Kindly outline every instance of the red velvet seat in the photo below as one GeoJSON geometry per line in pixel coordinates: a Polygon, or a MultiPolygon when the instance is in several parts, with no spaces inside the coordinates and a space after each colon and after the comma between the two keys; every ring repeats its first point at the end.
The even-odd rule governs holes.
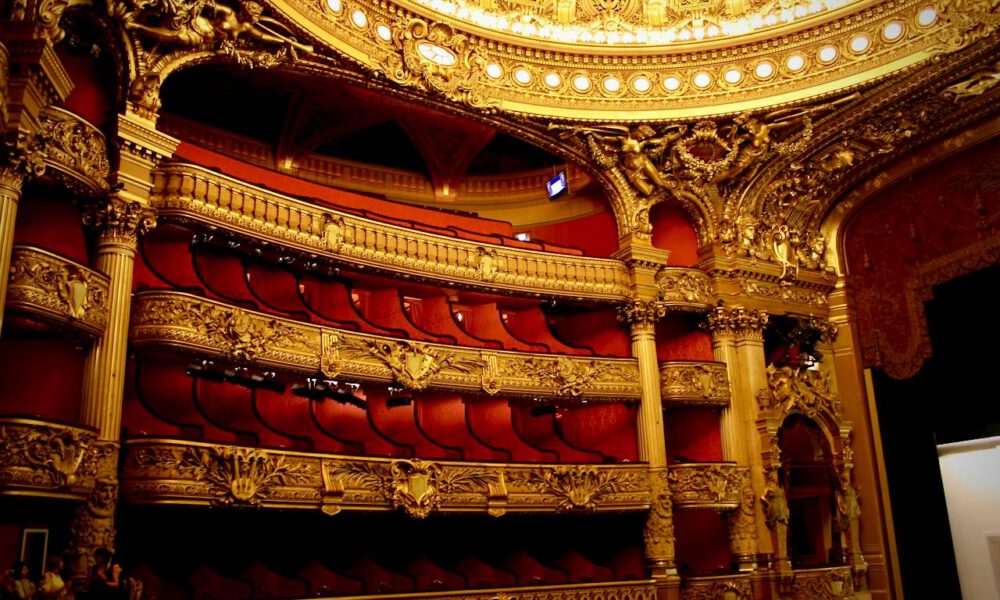
{"type": "Polygon", "coordinates": [[[416,405],[418,422],[426,436],[445,448],[454,449],[459,453],[458,459],[481,461],[508,461],[511,453],[498,451],[485,445],[472,434],[466,419],[465,403],[460,395],[444,393],[427,393],[422,395],[416,405]]]}
{"type": "Polygon", "coordinates": [[[515,428],[524,440],[531,445],[541,450],[555,452],[558,457],[557,462],[580,463],[602,463],[604,457],[598,452],[586,451],[572,447],[563,439],[556,428],[556,415],[550,414],[532,415],[531,407],[514,405],[511,413],[515,428]]]}
{"type": "Polygon", "coordinates": [[[531,445],[524,440],[513,426],[511,407],[506,399],[499,398],[479,397],[466,403],[467,421],[472,433],[486,445],[502,450],[511,452],[510,460],[516,462],[530,462],[553,463],[560,459],[555,451],[541,449],[531,445]]]}

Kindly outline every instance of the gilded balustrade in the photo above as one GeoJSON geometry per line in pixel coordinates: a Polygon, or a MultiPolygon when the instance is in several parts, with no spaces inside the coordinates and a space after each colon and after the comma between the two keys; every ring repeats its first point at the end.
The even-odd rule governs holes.
{"type": "Polygon", "coordinates": [[[293,452],[170,440],[131,440],[125,444],[126,456],[121,488],[131,502],[318,509],[331,516],[343,510],[400,511],[414,518],[423,518],[434,512],[479,512],[497,516],[510,512],[574,512],[647,510],[650,505],[650,486],[647,464],[600,465],[578,464],[551,465],[510,464],[359,457],[293,452]]]}
{"type": "Polygon", "coordinates": [[[92,430],[61,424],[22,418],[0,418],[0,494],[32,495],[84,499],[95,488],[100,450],[97,444],[96,433],[92,430]]]}
{"type": "Polygon", "coordinates": [[[40,134],[45,141],[44,160],[49,174],[54,174],[76,188],[83,187],[84,191],[94,194],[106,193],[109,187],[110,166],[106,139],[100,129],[73,113],[59,108],[51,107],[44,110],[40,116],[42,128],[40,134]]]}
{"type": "Polygon", "coordinates": [[[252,364],[305,373],[311,376],[396,383],[412,391],[433,388],[507,395],[551,398],[568,401],[599,400],[639,400],[638,367],[634,359],[597,358],[487,350],[397,339],[330,328],[276,317],[179,292],[140,292],[135,299],[130,337],[133,346],[169,346],[225,359],[238,364],[252,364]]]}
{"type": "Polygon", "coordinates": [[[109,281],[106,276],[75,262],[48,251],[36,247],[17,245],[13,249],[6,302],[6,307],[61,325],[66,325],[93,336],[100,336],[106,328],[108,315],[107,305],[109,281]]]}
{"type": "MultiPolygon", "coordinates": [[[[152,203],[160,216],[224,229],[234,234],[250,237],[260,243],[274,244],[316,260],[317,256],[360,268],[438,282],[529,295],[619,302],[631,298],[631,279],[628,269],[621,261],[526,250],[426,233],[351,215],[290,198],[193,165],[173,164],[154,170],[154,191],[152,203]]],[[[706,276],[695,268],[665,267],[663,276],[676,274],[677,287],[665,282],[660,289],[667,308],[708,308],[712,303],[706,276]]]]}
{"type": "Polygon", "coordinates": [[[739,467],[734,463],[687,463],[670,465],[668,472],[668,480],[675,509],[692,508],[722,510],[734,510],[740,507],[743,472],[748,469],[739,467]]]}
{"type": "Polygon", "coordinates": [[[692,406],[700,406],[714,408],[721,408],[729,405],[731,394],[726,364],[721,362],[667,361],[660,363],[661,397],[665,407],[692,406]]]}
{"type": "Polygon", "coordinates": [[[836,600],[854,598],[855,592],[854,579],[851,567],[847,566],[811,569],[799,569],[791,571],[789,577],[778,584],[782,587],[782,598],[789,598],[793,600],[836,600]]]}
{"type": "Polygon", "coordinates": [[[656,600],[657,596],[653,580],[644,581],[610,582],[546,586],[533,586],[499,589],[469,590],[458,591],[355,596],[336,596],[335,600],[501,600],[656,600]]]}

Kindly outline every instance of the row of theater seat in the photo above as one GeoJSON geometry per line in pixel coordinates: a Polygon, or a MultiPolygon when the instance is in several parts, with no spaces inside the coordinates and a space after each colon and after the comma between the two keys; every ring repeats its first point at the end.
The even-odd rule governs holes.
{"type": "MultiPolygon", "coordinates": [[[[376,334],[439,343],[529,352],[540,352],[576,355],[594,355],[595,351],[584,343],[568,344],[557,338],[550,327],[547,316],[538,305],[501,309],[495,300],[457,305],[440,292],[424,297],[404,296],[397,287],[355,287],[345,279],[298,273],[201,244],[191,245],[192,231],[165,227],[143,240],[141,261],[136,270],[136,284],[141,288],[172,288],[200,293],[238,305],[308,322],[376,334]]],[[[627,335],[616,326],[611,310],[582,317],[590,322],[599,317],[605,330],[615,331],[620,339],[609,353],[607,344],[601,349],[607,354],[622,355],[627,353],[627,335]]],[[[588,332],[585,324],[578,330],[585,339],[588,332]]],[[[564,328],[574,334],[573,322],[564,328]]]]}
{"type": "MultiPolygon", "coordinates": [[[[640,579],[644,576],[640,540],[627,539],[610,530],[618,521],[590,518],[591,527],[579,527],[580,520],[551,525],[545,531],[528,531],[540,523],[511,517],[480,517],[481,524],[467,518],[445,519],[414,525],[388,515],[379,520],[379,528],[372,519],[352,523],[338,515],[306,530],[299,529],[306,520],[270,515],[288,529],[281,538],[267,525],[239,534],[217,529],[211,523],[200,525],[200,516],[182,526],[200,528],[205,539],[181,556],[148,549],[133,558],[128,574],[143,581],[145,597],[171,598],[261,599],[424,592],[545,585],[556,585],[640,579]],[[233,552],[235,545],[252,552],[233,552]],[[568,531],[575,522],[578,532],[568,531]],[[510,535],[499,535],[501,529],[510,535]]],[[[164,539],[177,534],[162,533],[164,539]]]]}
{"type": "Polygon", "coordinates": [[[403,402],[390,397],[383,383],[363,387],[348,403],[329,398],[320,400],[299,396],[289,384],[273,389],[187,375],[187,363],[180,357],[150,353],[132,360],[125,397],[123,422],[129,436],[153,436],[286,449],[387,457],[407,457],[504,462],[587,463],[637,461],[636,408],[623,404],[594,404],[567,409],[538,408],[485,396],[467,398],[458,393],[422,392],[403,402]]]}

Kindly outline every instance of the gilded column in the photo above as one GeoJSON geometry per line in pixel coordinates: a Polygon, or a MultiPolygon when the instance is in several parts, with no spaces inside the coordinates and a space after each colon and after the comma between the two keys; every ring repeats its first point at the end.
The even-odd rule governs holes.
{"type": "Polygon", "coordinates": [[[100,548],[113,549],[115,534],[114,521],[118,495],[118,463],[120,431],[134,260],[139,236],[155,226],[154,212],[143,203],[115,196],[84,209],[84,223],[99,230],[94,267],[110,277],[108,326],[103,337],[96,341],[86,360],[82,386],[81,423],[97,428],[101,457],[97,487],[85,503],[78,508],[71,529],[71,545],[73,579],[80,582],[92,568],[94,552],[100,548]]]}
{"type": "Polygon", "coordinates": [[[10,154],[0,166],[0,329],[2,329],[3,318],[10,266],[17,208],[21,195],[23,183],[30,177],[41,175],[45,169],[41,152],[37,150],[29,150],[10,154]]]}
{"type": "Polygon", "coordinates": [[[719,306],[709,312],[704,326],[712,335],[715,359],[726,363],[732,390],[730,406],[722,410],[721,427],[724,459],[745,467],[741,508],[730,516],[730,548],[741,571],[753,571],[760,557],[774,554],[773,547],[761,504],[757,500],[766,489],[760,438],[756,424],[758,413],[757,394],[765,384],[766,380],[763,332],[768,320],[767,312],[760,310],[748,310],[740,306],[729,308],[719,306]]]}
{"type": "Polygon", "coordinates": [[[121,421],[124,371],[125,367],[133,269],[138,237],[156,225],[153,211],[141,202],[121,198],[117,196],[85,209],[84,223],[99,230],[94,267],[110,277],[108,326],[103,337],[94,344],[85,363],[82,389],[81,422],[97,429],[100,441],[118,441],[121,421]]]}

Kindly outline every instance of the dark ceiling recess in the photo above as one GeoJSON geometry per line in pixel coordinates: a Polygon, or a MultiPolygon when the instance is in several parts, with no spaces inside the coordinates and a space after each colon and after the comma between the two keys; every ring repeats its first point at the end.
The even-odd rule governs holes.
{"type": "Polygon", "coordinates": [[[247,71],[225,66],[209,65],[184,70],[169,77],[162,88],[163,113],[265,142],[286,155],[300,156],[314,154],[420,173],[433,180],[456,182],[469,175],[477,176],[507,174],[562,165],[566,161],[529,143],[490,128],[484,124],[394,99],[343,83],[276,71],[247,71]],[[466,152],[466,161],[452,159],[450,152],[466,152]]]}

